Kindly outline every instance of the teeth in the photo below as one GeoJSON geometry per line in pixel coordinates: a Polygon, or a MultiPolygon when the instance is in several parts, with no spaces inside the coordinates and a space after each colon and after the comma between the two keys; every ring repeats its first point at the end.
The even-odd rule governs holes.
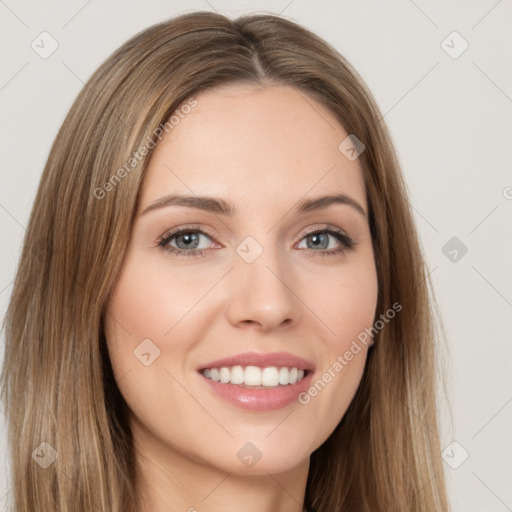
{"type": "Polygon", "coordinates": [[[236,366],[231,369],[231,377],[230,382],[233,384],[243,384],[244,382],[244,373],[245,375],[244,369],[240,366],[236,366]]]}
{"type": "Polygon", "coordinates": [[[222,383],[227,383],[250,386],[274,387],[281,385],[295,384],[304,378],[305,371],[301,369],[284,367],[279,368],[275,367],[266,367],[262,368],[255,366],[248,366],[244,368],[240,366],[226,367],[206,369],[202,371],[203,375],[207,378],[222,383]]]}
{"type": "MultiPolygon", "coordinates": [[[[244,384],[251,386],[260,386],[262,383],[262,373],[260,368],[253,366],[249,366],[245,368],[244,379],[244,384]]],[[[226,370],[230,371],[227,368],[226,370]]]]}
{"type": "Polygon", "coordinates": [[[261,381],[264,386],[277,386],[279,383],[279,375],[277,367],[265,367],[261,372],[261,381]]]}
{"type": "Polygon", "coordinates": [[[289,372],[288,368],[284,367],[280,369],[279,374],[279,384],[284,385],[288,384],[289,382],[289,372]]]}
{"type": "Polygon", "coordinates": [[[231,373],[229,369],[224,367],[223,366],[220,370],[220,382],[222,383],[226,383],[230,382],[231,377],[231,373]]]}

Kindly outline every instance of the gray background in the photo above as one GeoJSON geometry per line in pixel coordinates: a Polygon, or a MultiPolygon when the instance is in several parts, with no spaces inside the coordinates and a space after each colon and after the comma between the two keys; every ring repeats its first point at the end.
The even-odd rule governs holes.
{"type": "MultiPolygon", "coordinates": [[[[349,59],[372,90],[389,126],[399,154],[449,342],[448,385],[451,406],[443,405],[442,444],[454,511],[512,511],[512,466],[510,429],[512,422],[511,350],[512,274],[512,175],[510,171],[510,148],[512,141],[512,1],[506,0],[457,1],[395,0],[386,2],[368,1],[285,0],[281,1],[113,1],[83,0],[39,2],[0,0],[1,39],[0,98],[1,113],[0,262],[0,316],[5,314],[27,221],[44,163],[57,130],[83,83],[109,54],[138,30],[187,10],[215,10],[231,16],[254,11],[278,12],[318,33],[349,59]],[[42,46],[40,33],[46,30],[58,44],[57,50],[45,60],[31,48],[32,41],[42,46]],[[466,40],[469,49],[455,58],[466,40]],[[463,256],[461,243],[469,249],[463,256]]],[[[4,461],[6,416],[0,408],[0,510],[5,508],[13,485],[4,461]]],[[[43,45],[50,49],[49,38],[43,45]]]]}

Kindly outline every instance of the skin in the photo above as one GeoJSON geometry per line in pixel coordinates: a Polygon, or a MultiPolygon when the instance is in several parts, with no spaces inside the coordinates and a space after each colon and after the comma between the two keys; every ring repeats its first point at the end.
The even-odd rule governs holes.
{"type": "MultiPolygon", "coordinates": [[[[242,410],[214,395],[196,369],[203,363],[247,351],[266,352],[286,351],[315,362],[314,381],[347,351],[360,332],[373,324],[378,289],[374,255],[367,218],[350,205],[340,204],[298,215],[291,211],[299,200],[325,194],[345,193],[368,211],[362,170],[358,160],[349,161],[337,148],[348,134],[329,111],[307,95],[288,86],[229,85],[210,89],[195,96],[198,103],[155,148],[141,188],[136,216],[124,264],[107,304],[106,331],[108,348],[118,386],[129,407],[141,480],[140,489],[148,511],[302,511],[310,454],[325,441],[342,418],[357,389],[363,373],[368,347],[363,348],[306,406],[296,402],[280,410],[261,412],[242,410]],[[184,206],[169,206],[142,213],[151,203],[170,193],[209,195],[227,200],[238,209],[233,218],[184,206]],[[214,236],[199,235],[199,250],[205,249],[205,257],[173,255],[158,247],[158,239],[170,230],[191,224],[209,230],[214,236]],[[250,265],[236,253],[236,247],[249,235],[264,249],[261,255],[250,265]],[[321,231],[331,226],[340,228],[358,244],[343,253],[322,257],[321,252],[344,247],[338,239],[321,231]],[[147,367],[133,353],[143,339],[151,339],[161,354],[147,367]],[[254,443],[263,457],[248,469],[236,455],[247,442],[254,443]],[[325,245],[316,248],[307,231],[324,233],[325,245]]],[[[179,235],[167,244],[191,251],[179,235]]]]}

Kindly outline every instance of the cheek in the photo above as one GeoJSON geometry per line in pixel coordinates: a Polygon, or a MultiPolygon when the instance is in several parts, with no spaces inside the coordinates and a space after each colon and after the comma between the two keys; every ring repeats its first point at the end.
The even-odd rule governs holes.
{"type": "Polygon", "coordinates": [[[149,339],[162,348],[173,337],[173,350],[180,350],[180,344],[174,333],[179,332],[182,320],[188,320],[189,315],[198,301],[215,282],[217,275],[211,273],[203,279],[196,279],[182,269],[176,268],[171,270],[150,264],[139,256],[128,258],[110,298],[107,308],[106,324],[112,335],[106,339],[118,340],[123,339],[122,352],[132,355],[132,351],[145,339],[149,339]]]}
{"type": "Polygon", "coordinates": [[[325,419],[321,429],[318,429],[318,441],[327,438],[342,418],[356,393],[364,371],[368,349],[371,339],[367,332],[373,324],[378,296],[378,283],[375,267],[369,263],[358,267],[353,267],[345,272],[340,272],[328,281],[328,286],[324,286],[324,293],[316,286],[311,297],[311,304],[315,304],[315,311],[326,328],[326,335],[322,338],[323,346],[322,364],[317,367],[316,374],[311,386],[299,400],[305,407],[310,407],[316,417],[321,417],[325,419]]]}
{"type": "Polygon", "coordinates": [[[185,375],[191,351],[207,332],[208,322],[206,309],[211,302],[199,301],[218,279],[218,272],[206,271],[201,276],[193,275],[182,268],[157,265],[135,251],[128,254],[124,265],[108,301],[105,318],[105,331],[110,360],[120,389],[131,409],[141,417],[150,417],[163,401],[179,403],[184,412],[190,404],[190,398],[172,377],[185,375]],[[150,408],[144,412],[144,404],[150,408]]]}
{"type": "Polygon", "coordinates": [[[376,271],[374,266],[369,263],[346,268],[323,280],[323,286],[313,286],[311,295],[307,298],[314,305],[316,313],[327,329],[326,344],[326,352],[332,355],[333,351],[337,352],[346,350],[354,339],[367,328],[371,326],[375,317],[378,294],[378,284],[376,271]]]}
{"type": "Polygon", "coordinates": [[[201,437],[201,431],[190,433],[192,425],[203,425],[207,419],[204,410],[190,397],[187,376],[183,371],[190,348],[194,343],[186,329],[191,307],[204,292],[199,283],[194,285],[181,274],[167,275],[162,280],[162,272],[134,257],[129,257],[108,301],[105,319],[105,331],[109,355],[117,385],[131,412],[132,420],[140,431],[150,431],[155,438],[164,440],[167,446],[178,446],[182,449],[194,451],[194,443],[201,437]],[[149,359],[149,364],[145,366],[145,360],[149,359]]]}

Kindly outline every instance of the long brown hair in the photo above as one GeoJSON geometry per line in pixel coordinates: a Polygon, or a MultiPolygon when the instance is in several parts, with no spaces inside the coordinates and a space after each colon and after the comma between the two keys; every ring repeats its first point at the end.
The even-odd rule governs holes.
{"type": "Polygon", "coordinates": [[[292,22],[274,15],[245,15],[233,20],[212,12],[194,12],[154,25],[127,41],[98,68],[79,94],[53,143],[33,206],[11,298],[4,324],[6,343],[2,380],[2,397],[7,416],[15,511],[132,512],[143,510],[137,493],[134,450],[127,420],[127,407],[115,382],[105,346],[102,324],[106,301],[119,272],[130,235],[139,190],[159,129],[180,105],[207,88],[227,83],[284,84],[328,107],[349,134],[355,134],[367,148],[359,157],[364,172],[379,288],[377,316],[399,302],[403,310],[376,335],[357,394],[336,430],[311,456],[305,503],[319,512],[350,511],[448,511],[440,450],[435,399],[435,331],[431,288],[401,173],[389,134],[372,95],[351,65],[321,38],[292,22]],[[50,463],[46,469],[36,462],[38,455],[50,463]],[[137,151],[144,145],[150,149],[142,158],[137,151]]]}

